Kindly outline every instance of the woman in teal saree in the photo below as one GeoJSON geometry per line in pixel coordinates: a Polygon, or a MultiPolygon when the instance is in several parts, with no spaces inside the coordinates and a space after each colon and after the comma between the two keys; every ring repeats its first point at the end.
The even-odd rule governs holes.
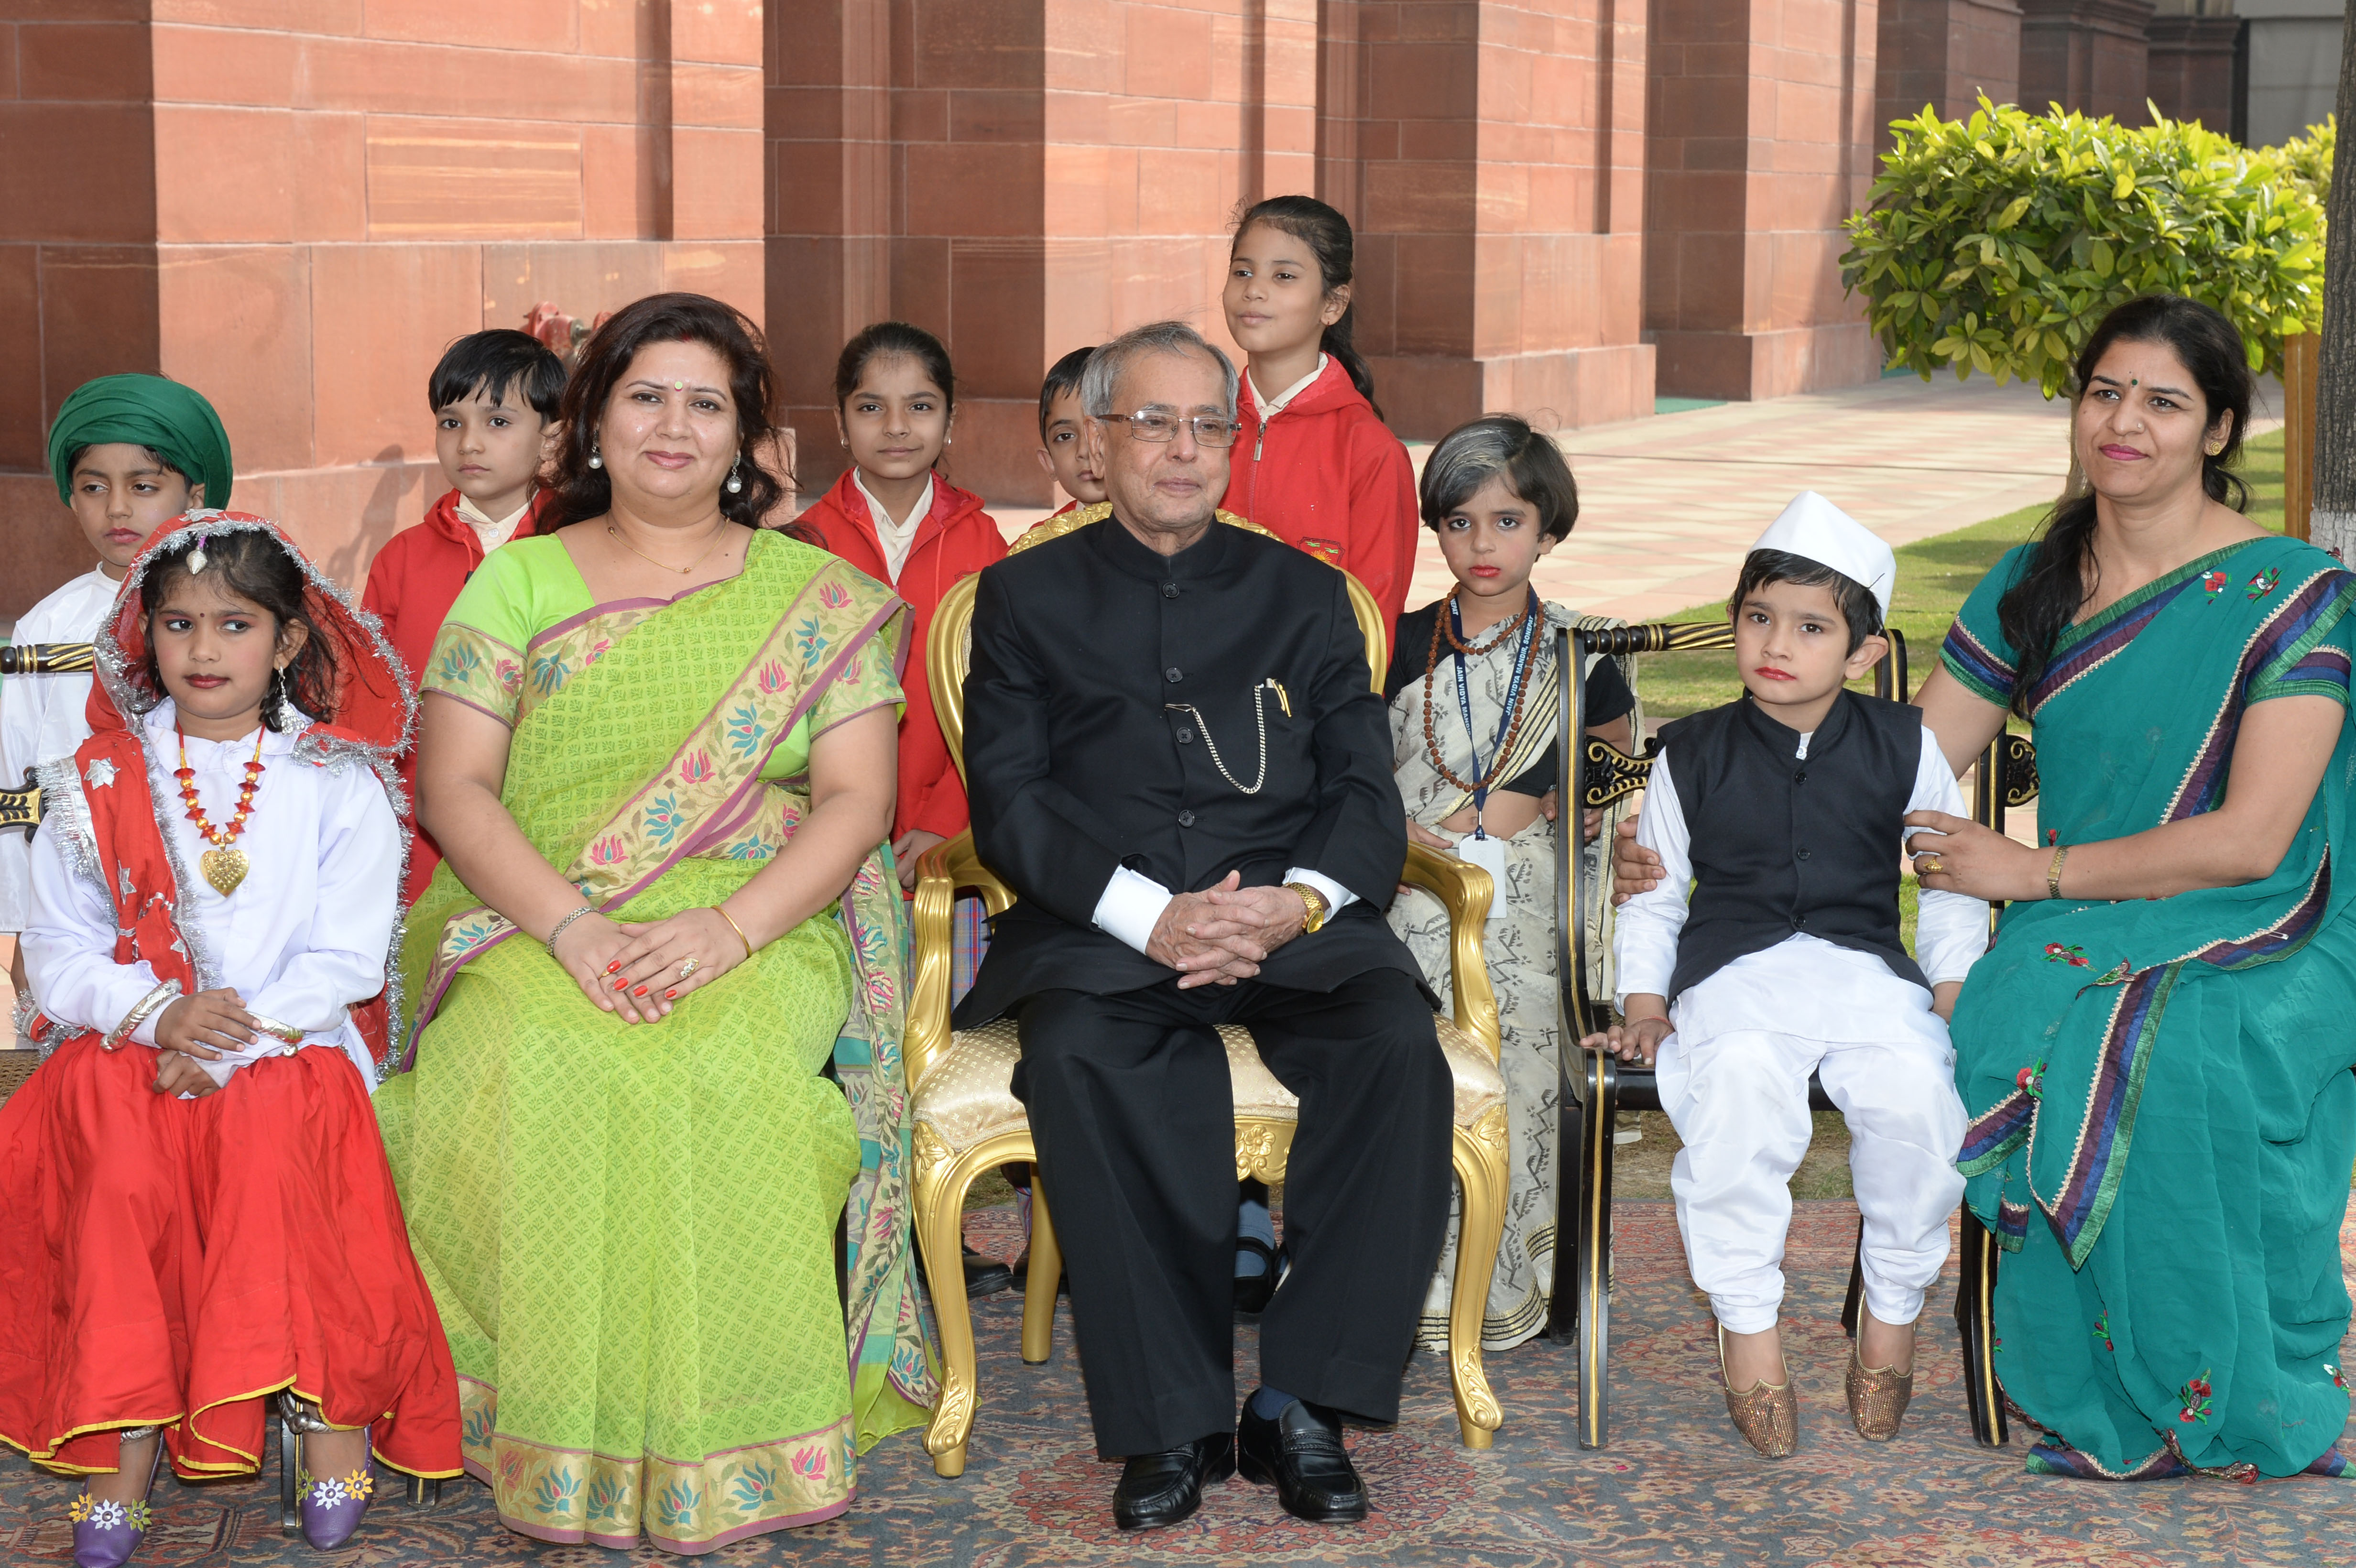
{"type": "Polygon", "coordinates": [[[2074,440],[2092,493],[2061,506],[2043,538],[2009,552],[1964,605],[1921,701],[1951,761],[1965,762],[2017,712],[2033,724],[2041,785],[2034,849],[1951,817],[1923,817],[1912,846],[1923,883],[2010,901],[1993,947],[1970,975],[1954,1019],[1957,1082],[1972,1120],[1960,1157],[1970,1208],[2005,1249],[1993,1297],[1997,1371],[2011,1406],[2043,1434],[2028,1460],[2031,1471],[2109,1479],[2346,1473],[2337,1444],[2350,1412],[2339,1347],[2350,1317],[2338,1241],[2356,1153],[2356,872],[2346,867],[2356,746],[2347,721],[2356,581],[2321,549],[2261,530],[2222,502],[2251,396],[2240,335],[2209,307],[2163,296],[2132,302],[2107,316],[2082,356],[2074,440]]]}
{"type": "Polygon", "coordinates": [[[462,1454],[511,1530],[543,1540],[693,1552],[841,1513],[853,1499],[858,1454],[925,1419],[935,1390],[911,1266],[905,1186],[912,1127],[900,1061],[902,914],[886,838],[905,612],[886,590],[812,545],[752,526],[777,491],[744,452],[745,432],[766,431],[766,367],[747,323],[714,301],[665,294],[626,308],[594,337],[569,391],[559,489],[568,525],[491,553],[453,606],[427,666],[421,816],[446,857],[408,917],[411,1070],[384,1085],[376,1103],[418,1253],[459,1366],[462,1454]],[[839,1217],[847,1235],[840,1296],[835,1243],[839,1217]]]}

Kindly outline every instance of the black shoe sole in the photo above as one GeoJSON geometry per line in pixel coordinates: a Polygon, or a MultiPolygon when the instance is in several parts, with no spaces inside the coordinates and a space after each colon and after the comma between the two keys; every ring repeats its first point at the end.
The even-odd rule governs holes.
{"type": "Polygon", "coordinates": [[[1320,1524],[1364,1522],[1370,1509],[1362,1492],[1356,1503],[1337,1508],[1323,1508],[1303,1502],[1286,1493],[1274,1469],[1253,1457],[1238,1452],[1237,1472],[1251,1484],[1277,1487],[1280,1504],[1288,1513],[1306,1522],[1320,1524]]]}

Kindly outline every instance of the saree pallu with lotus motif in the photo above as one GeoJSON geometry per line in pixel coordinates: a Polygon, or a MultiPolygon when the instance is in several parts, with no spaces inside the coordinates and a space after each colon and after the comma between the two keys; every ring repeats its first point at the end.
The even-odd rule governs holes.
{"type": "MultiPolygon", "coordinates": [[[[379,1101],[418,1253],[439,1303],[460,1371],[466,1467],[493,1487],[503,1521],[540,1539],[694,1552],[840,1512],[853,1497],[857,1455],[888,1434],[923,1424],[936,1387],[912,1268],[905,1185],[912,1133],[901,1061],[903,914],[887,848],[878,847],[840,901],[646,1026],[600,1011],[537,943],[473,898],[444,863],[410,918],[411,1071],[385,1085],[379,1101]],[[848,1342],[831,1244],[839,1214],[848,1235],[848,1342]]],[[[426,687],[513,724],[503,802],[530,843],[601,911],[637,923],[719,902],[784,851],[808,808],[808,738],[858,713],[896,701],[903,610],[883,588],[830,557],[775,534],[756,534],[742,575],[673,601],[603,605],[511,635],[463,596],[429,665],[426,687]]],[[[571,571],[541,549],[532,569],[571,571]]]]}
{"type": "MultiPolygon", "coordinates": [[[[1973,1118],[1960,1158],[1970,1206],[2007,1249],[1995,1292],[1996,1367],[2010,1402],[2048,1436],[2031,1452],[2031,1469],[2116,1480],[2201,1471],[2245,1477],[2343,1469],[2332,1448],[2350,1411],[2338,1348],[2350,1318],[2338,1242],[2356,1147],[2356,922],[2349,921],[2348,806],[2356,751],[2344,720],[2329,765],[2290,848],[2272,875],[2246,884],[2117,902],[2058,900],[2011,904],[1990,952],[1973,970],[1953,1019],[1958,1087],[1973,1118]]],[[[2303,696],[2348,704],[2353,579],[2319,549],[2267,538],[2204,555],[2065,631],[2029,698],[2041,785],[2038,823],[2044,842],[2069,846],[2120,838],[2222,805],[2242,720],[2255,703],[2303,696]]],[[[2026,546],[2008,554],[1964,605],[1941,656],[1950,674],[1989,702],[2009,701],[2019,660],[1998,626],[1997,601],[2022,567],[2026,546]]]]}

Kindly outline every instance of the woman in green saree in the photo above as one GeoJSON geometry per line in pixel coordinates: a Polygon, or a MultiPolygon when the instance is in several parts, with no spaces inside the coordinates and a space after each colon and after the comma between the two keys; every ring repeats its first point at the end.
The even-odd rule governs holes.
{"type": "Polygon", "coordinates": [[[2338,1241],[2356,1147],[2356,922],[2347,917],[2356,879],[2341,867],[2356,749],[2347,720],[2355,581],[2321,549],[2263,531],[2224,503],[2253,390],[2239,333],[2207,305],[2161,295],[2127,303],[2106,316],[2082,354],[2072,440],[2091,493],[2062,503],[2041,539],[2010,551],[1965,603],[1920,702],[1958,771],[2017,713],[2033,724],[2041,785],[2036,848],[1931,813],[1911,845],[1924,885],[2009,901],[1994,946],[1970,975],[1953,1021],[1957,1082],[1972,1122],[1961,1157],[1969,1206],[2006,1249],[1993,1301],[1997,1371],[2011,1405],[2043,1435],[2028,1459],[2033,1472],[2115,1479],[2346,1474],[2337,1444],[2350,1412],[2339,1347],[2350,1317],[2338,1241]]]}
{"type": "Polygon", "coordinates": [[[512,1530],[543,1540],[693,1552],[841,1512],[852,1499],[857,1453],[924,1418],[934,1387],[910,1265],[905,1180],[911,1127],[900,1063],[900,902],[887,860],[904,611],[884,589],[811,545],[755,527],[780,490],[754,457],[767,423],[768,366],[751,324],[717,301],[674,293],[638,301],[594,336],[568,392],[557,492],[568,526],[491,553],[454,605],[425,670],[419,814],[447,858],[408,916],[412,1070],[384,1085],[376,1103],[420,1257],[461,1373],[463,1455],[512,1530]],[[834,1232],[847,1225],[846,1278],[839,1296],[834,1232]]]}

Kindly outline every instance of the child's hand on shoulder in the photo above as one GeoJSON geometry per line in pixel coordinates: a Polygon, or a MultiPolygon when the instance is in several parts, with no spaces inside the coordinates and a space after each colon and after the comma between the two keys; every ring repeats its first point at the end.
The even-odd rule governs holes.
{"type": "Polygon", "coordinates": [[[1583,1038],[1580,1043],[1585,1050],[1608,1051],[1627,1062],[1649,1068],[1654,1065],[1661,1043],[1675,1029],[1666,1016],[1657,1012],[1630,1017],[1622,1023],[1583,1038]]]}
{"type": "Polygon", "coordinates": [[[154,1086],[156,1093],[171,1096],[187,1095],[199,1097],[216,1092],[221,1086],[191,1057],[176,1051],[159,1051],[157,1070],[154,1086]]]}
{"type": "Polygon", "coordinates": [[[155,1032],[158,1047],[200,1060],[218,1060],[221,1052],[239,1053],[252,1047],[258,1040],[256,1020],[243,1008],[240,996],[232,987],[199,992],[176,999],[160,1014],[155,1032]]]}

